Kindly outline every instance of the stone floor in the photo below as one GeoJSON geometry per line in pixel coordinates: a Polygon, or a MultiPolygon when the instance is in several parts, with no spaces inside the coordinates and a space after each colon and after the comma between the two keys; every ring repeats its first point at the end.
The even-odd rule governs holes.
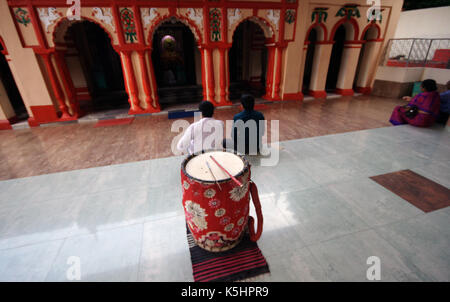
{"type": "MultiPolygon", "coordinates": [[[[167,111],[153,115],[136,116],[132,124],[128,125],[93,128],[99,117],[93,119],[81,118],[78,122],[45,124],[36,128],[0,131],[0,180],[39,175],[50,173],[89,168],[172,156],[171,145],[180,132],[172,132],[171,128],[175,120],[168,119],[167,111]]],[[[304,102],[270,102],[261,110],[267,120],[279,120],[279,140],[283,141],[351,131],[391,126],[388,120],[395,105],[404,104],[403,100],[380,98],[371,96],[341,97],[336,95],[326,99],[317,100],[306,98],[304,102]]],[[[215,113],[215,117],[224,121],[231,119],[241,109],[237,106],[219,107],[215,113]]],[[[120,110],[100,114],[102,119],[108,118],[107,114],[120,114],[120,110]]],[[[190,124],[194,118],[185,118],[190,124]]],[[[119,117],[129,117],[126,113],[119,117]]],[[[271,136],[271,131],[269,131],[269,141],[271,136]]],[[[231,132],[229,128],[227,135],[231,132]]]]}
{"type": "MultiPolygon", "coordinates": [[[[280,143],[278,164],[270,167],[258,166],[258,158],[251,158],[253,179],[259,188],[264,218],[264,231],[258,243],[270,266],[271,274],[260,279],[266,281],[367,281],[368,257],[375,256],[381,260],[381,281],[450,281],[450,207],[425,213],[373,181],[368,177],[404,169],[409,169],[446,187],[450,187],[450,128],[419,129],[407,125],[355,131],[297,139],[289,139],[280,143]]],[[[66,281],[72,257],[80,260],[81,281],[192,281],[192,271],[185,231],[185,221],[181,202],[180,165],[182,156],[165,157],[0,181],[0,281],[66,281]]],[[[72,135],[71,125],[53,129],[66,130],[68,137],[72,135]]],[[[361,103],[368,110],[367,115],[373,116],[371,104],[361,103]]],[[[65,157],[70,155],[56,150],[51,156],[65,157]]],[[[41,144],[50,144],[51,138],[40,137],[41,144]]],[[[331,122],[317,115],[312,119],[319,119],[329,126],[331,122]]],[[[347,124],[358,123],[359,117],[342,122],[347,124]]],[[[89,144],[89,142],[75,140],[73,144],[89,144]]],[[[354,113],[353,107],[348,105],[347,110],[354,113]]],[[[336,119],[343,119],[340,112],[336,119]]]]}

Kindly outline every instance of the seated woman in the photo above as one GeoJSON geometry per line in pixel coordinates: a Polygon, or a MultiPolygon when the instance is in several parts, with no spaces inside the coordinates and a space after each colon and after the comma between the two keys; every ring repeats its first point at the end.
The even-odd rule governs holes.
{"type": "Polygon", "coordinates": [[[410,102],[405,106],[396,106],[391,116],[390,121],[393,125],[409,124],[414,126],[423,127],[428,127],[432,125],[439,113],[440,103],[440,98],[435,81],[431,79],[427,79],[422,82],[421,87],[422,92],[413,97],[406,97],[402,98],[410,102]]]}

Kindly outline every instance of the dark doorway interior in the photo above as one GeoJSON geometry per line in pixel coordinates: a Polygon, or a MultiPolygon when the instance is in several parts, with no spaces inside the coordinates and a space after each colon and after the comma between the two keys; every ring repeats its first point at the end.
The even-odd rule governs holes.
{"type": "Polygon", "coordinates": [[[153,38],[153,42],[152,59],[158,90],[159,101],[162,108],[170,104],[179,103],[193,103],[202,101],[203,97],[203,93],[202,86],[197,83],[202,79],[197,80],[196,69],[196,58],[200,57],[196,44],[195,38],[188,26],[176,20],[171,20],[161,24],[155,32],[153,38]]]}
{"type": "Polygon", "coordinates": [[[243,21],[236,29],[234,33],[232,46],[229,52],[229,71],[230,79],[229,96],[230,100],[235,100],[240,98],[241,94],[246,93],[250,93],[259,98],[265,94],[265,88],[267,65],[267,49],[265,45],[265,38],[264,33],[260,26],[250,21],[243,21]],[[252,67],[250,63],[256,56],[258,62],[252,61],[258,65],[252,67]],[[259,70],[259,74],[255,74],[254,69],[259,70]]]}
{"type": "Polygon", "coordinates": [[[15,113],[15,117],[12,121],[13,123],[16,122],[28,119],[28,114],[25,106],[12,74],[6,59],[4,55],[0,53],[0,79],[2,82],[8,96],[10,103],[13,108],[15,113]]]}
{"type": "Polygon", "coordinates": [[[79,55],[81,64],[88,86],[89,91],[92,97],[92,100],[80,103],[81,110],[85,112],[100,111],[114,109],[129,108],[128,96],[125,90],[122,67],[120,57],[113,48],[109,37],[101,27],[91,22],[85,21],[75,23],[70,26],[66,35],[66,42],[72,40],[79,55]]]}
{"type": "Polygon", "coordinates": [[[337,82],[340,69],[342,56],[344,47],[344,43],[346,38],[346,33],[344,25],[341,25],[336,31],[334,38],[334,44],[332,50],[329,66],[327,74],[326,86],[326,90],[331,92],[335,90],[337,82]]]}
{"type": "Polygon", "coordinates": [[[317,41],[317,30],[313,28],[310,32],[308,39],[309,43],[307,49],[303,79],[303,89],[302,89],[304,94],[308,94],[309,93],[309,89],[311,77],[314,58],[315,48],[315,44],[317,41]]]}

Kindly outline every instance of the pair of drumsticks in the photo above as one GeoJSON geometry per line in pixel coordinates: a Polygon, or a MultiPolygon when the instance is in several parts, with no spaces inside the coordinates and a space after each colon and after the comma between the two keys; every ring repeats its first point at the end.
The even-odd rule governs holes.
{"type": "MultiPolygon", "coordinates": [[[[232,175],[221,165],[219,164],[215,158],[211,155],[210,156],[210,157],[218,167],[226,173],[239,187],[242,187],[242,183],[240,182],[232,175]]],[[[212,170],[208,162],[206,161],[207,166],[210,172],[213,177],[215,182],[219,187],[220,190],[222,190],[221,187],[212,171],[212,170]]]]}

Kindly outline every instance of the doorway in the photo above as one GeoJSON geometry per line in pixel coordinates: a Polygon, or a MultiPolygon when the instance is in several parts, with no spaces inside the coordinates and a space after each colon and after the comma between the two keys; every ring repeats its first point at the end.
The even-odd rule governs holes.
{"type": "Polygon", "coordinates": [[[317,39],[317,30],[314,28],[312,28],[308,37],[308,45],[306,55],[304,71],[303,78],[303,84],[302,91],[305,95],[309,93],[309,89],[311,80],[312,71],[314,59],[314,56],[317,39]]]}
{"type": "Polygon", "coordinates": [[[203,92],[201,74],[201,57],[200,52],[197,47],[195,38],[190,28],[181,22],[175,19],[170,20],[162,23],[154,32],[153,41],[152,59],[158,90],[159,102],[162,108],[170,106],[174,104],[197,103],[203,101],[203,92]]]}
{"type": "Polygon", "coordinates": [[[234,100],[239,99],[242,94],[249,93],[256,97],[261,97],[266,93],[265,89],[267,65],[267,48],[265,45],[265,37],[264,32],[260,26],[254,22],[247,20],[238,25],[234,33],[232,46],[229,52],[229,73],[230,77],[229,96],[230,100],[234,100]]]}
{"type": "MultiPolygon", "coordinates": [[[[16,116],[9,122],[14,123],[26,120],[29,118],[26,108],[15,81],[10,69],[7,61],[5,55],[0,54],[0,79],[5,89],[8,98],[12,108],[16,116]]],[[[4,51],[1,48],[0,51],[4,51]]]]}
{"type": "Polygon", "coordinates": [[[340,70],[342,58],[344,47],[344,43],[346,39],[346,29],[344,25],[340,25],[336,31],[333,39],[334,43],[332,49],[330,61],[328,70],[327,74],[326,85],[326,92],[335,92],[336,88],[338,77],[340,70]]]}
{"type": "Polygon", "coordinates": [[[122,66],[119,54],[114,50],[109,36],[102,28],[93,22],[85,21],[71,24],[64,37],[65,42],[68,48],[69,55],[66,54],[65,59],[68,64],[72,79],[75,85],[79,82],[84,82],[88,89],[91,96],[91,100],[79,100],[80,110],[85,113],[107,111],[118,109],[123,110],[129,109],[128,95],[125,90],[122,66]],[[73,60],[74,56],[77,63],[75,64],[73,60]]]}

